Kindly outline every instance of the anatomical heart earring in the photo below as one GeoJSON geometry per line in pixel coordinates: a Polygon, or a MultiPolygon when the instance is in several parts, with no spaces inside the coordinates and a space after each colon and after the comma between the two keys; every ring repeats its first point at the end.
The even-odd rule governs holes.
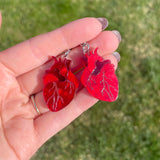
{"type": "Polygon", "coordinates": [[[63,54],[60,58],[52,57],[54,61],[54,63],[52,67],[48,70],[47,70],[45,75],[43,78],[44,87],[43,91],[43,95],[46,103],[48,107],[51,111],[55,112],[60,110],[69,104],[73,98],[78,87],[79,83],[75,75],[71,72],[70,67],[71,60],[69,60],[65,57],[67,56],[67,51],[63,57],[63,54]]]}
{"type": "Polygon", "coordinates": [[[96,50],[90,51],[85,51],[84,49],[84,53],[86,57],[86,59],[85,68],[81,77],[81,81],[84,86],[85,86],[89,93],[95,97],[100,100],[105,101],[111,102],[116,100],[118,97],[119,86],[117,76],[115,75],[115,71],[114,66],[108,58],[108,60],[104,60],[102,57],[98,55],[97,50],[98,52],[98,48],[94,49],[96,50]]]}

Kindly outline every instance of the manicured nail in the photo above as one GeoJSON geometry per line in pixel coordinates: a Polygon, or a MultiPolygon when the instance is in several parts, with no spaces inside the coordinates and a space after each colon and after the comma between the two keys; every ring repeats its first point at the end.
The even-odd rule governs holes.
{"type": "Polygon", "coordinates": [[[111,31],[116,35],[120,43],[121,39],[121,36],[119,32],[120,31],[115,30],[111,31]]]}
{"type": "Polygon", "coordinates": [[[117,60],[117,62],[119,62],[121,57],[120,58],[120,54],[117,52],[113,52],[112,54],[117,60]]]}
{"type": "Polygon", "coordinates": [[[108,20],[105,18],[100,17],[102,18],[97,18],[97,20],[101,23],[102,27],[102,30],[106,29],[108,25],[108,20]]]}

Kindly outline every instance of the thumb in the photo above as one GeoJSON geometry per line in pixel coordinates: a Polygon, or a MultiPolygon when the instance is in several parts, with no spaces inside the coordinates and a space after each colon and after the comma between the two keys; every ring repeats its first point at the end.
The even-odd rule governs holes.
{"type": "Polygon", "coordinates": [[[1,27],[2,19],[1,12],[0,13],[0,29],[1,27]]]}

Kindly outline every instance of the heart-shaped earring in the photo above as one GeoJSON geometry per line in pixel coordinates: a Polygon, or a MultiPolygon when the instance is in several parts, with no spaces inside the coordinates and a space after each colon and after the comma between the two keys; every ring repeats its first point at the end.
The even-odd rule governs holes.
{"type": "Polygon", "coordinates": [[[69,104],[73,98],[78,87],[79,83],[75,75],[71,72],[70,67],[71,60],[69,60],[66,58],[69,52],[68,50],[67,52],[59,58],[55,57],[51,57],[54,59],[54,63],[52,67],[48,70],[47,70],[45,75],[43,78],[44,87],[43,90],[43,95],[46,103],[48,107],[51,111],[55,112],[60,110],[69,104]]]}
{"type": "MultiPolygon", "coordinates": [[[[116,100],[118,97],[119,85],[117,75],[116,77],[114,66],[108,58],[108,60],[104,60],[101,56],[99,56],[97,52],[98,48],[97,48],[93,51],[88,51],[89,49],[87,51],[83,48],[84,53],[86,57],[86,63],[85,68],[82,74],[81,79],[82,84],[85,86],[89,93],[95,97],[100,100],[105,101],[111,102],[116,100]]],[[[85,47],[86,45],[85,43],[84,47],[85,47]]],[[[88,47],[89,48],[89,44],[88,47]]]]}

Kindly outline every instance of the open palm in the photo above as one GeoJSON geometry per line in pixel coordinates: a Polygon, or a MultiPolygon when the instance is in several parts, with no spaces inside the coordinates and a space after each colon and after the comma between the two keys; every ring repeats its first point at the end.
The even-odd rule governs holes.
{"type": "MultiPolygon", "coordinates": [[[[94,48],[98,46],[99,48],[99,53],[105,58],[109,58],[115,66],[116,69],[117,65],[117,60],[111,53],[117,49],[119,43],[118,39],[112,31],[102,31],[102,24],[95,18],[84,18],[70,23],[60,28],[45,34],[35,37],[10,48],[0,53],[0,127],[0,159],[10,160],[16,160],[18,159],[25,160],[30,158],[44,142],[61,130],[82,113],[98,101],[96,99],[89,95],[87,91],[83,88],[77,93],[75,97],[67,107],[58,112],[53,112],[49,111],[44,101],[42,91],[43,87],[42,78],[46,69],[47,69],[54,63],[49,60],[51,56],[55,56],[70,48],[74,48],[71,52],[69,58],[73,61],[72,66],[73,71],[78,65],[82,65],[80,59],[83,55],[82,50],[78,45],[86,41],[94,48]],[[41,113],[39,116],[30,99],[31,94],[35,94],[35,101],[41,113]]],[[[0,25],[1,23],[1,15],[0,17],[0,25]]]]}

